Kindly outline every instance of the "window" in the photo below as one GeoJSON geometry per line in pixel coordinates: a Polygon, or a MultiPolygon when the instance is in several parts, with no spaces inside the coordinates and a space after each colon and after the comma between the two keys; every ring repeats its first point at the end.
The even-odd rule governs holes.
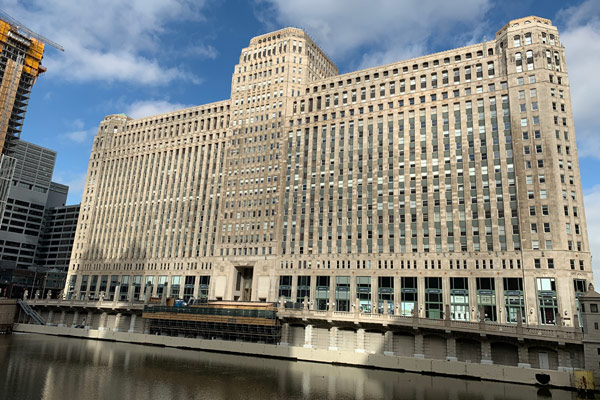
{"type": "Polygon", "coordinates": [[[590,304],[590,311],[593,313],[598,313],[598,304],[590,304]]]}
{"type": "Polygon", "coordinates": [[[514,47],[520,47],[521,43],[520,37],[521,36],[517,35],[515,36],[514,37],[514,47]]]}

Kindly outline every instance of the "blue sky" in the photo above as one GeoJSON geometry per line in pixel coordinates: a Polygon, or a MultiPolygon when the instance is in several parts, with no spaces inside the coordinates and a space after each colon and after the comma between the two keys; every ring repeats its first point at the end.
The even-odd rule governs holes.
{"type": "Polygon", "coordinates": [[[532,15],[550,18],[559,29],[566,51],[591,246],[600,261],[600,165],[600,138],[596,133],[596,118],[600,105],[600,1],[466,0],[257,0],[251,1],[227,0],[0,0],[0,7],[25,25],[66,47],[64,54],[48,46],[43,63],[49,71],[40,77],[33,89],[22,134],[23,139],[58,151],[54,180],[70,185],[69,204],[80,201],[93,136],[99,123],[105,115],[124,112],[134,118],[229,98],[232,71],[241,50],[253,36],[286,26],[295,26],[305,29],[336,63],[341,73],[492,39],[497,31],[511,19],[532,15]]]}

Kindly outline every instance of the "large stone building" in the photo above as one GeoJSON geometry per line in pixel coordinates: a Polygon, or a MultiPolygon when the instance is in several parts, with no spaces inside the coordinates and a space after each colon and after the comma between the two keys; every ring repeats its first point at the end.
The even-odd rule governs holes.
{"type": "Polygon", "coordinates": [[[335,66],[303,30],[289,28],[252,38],[233,70],[231,99],[141,119],[111,114],[101,122],[92,147],[65,295],[80,298],[115,297],[140,299],[146,295],[219,299],[302,302],[307,297],[311,309],[322,310],[381,312],[386,303],[394,313],[440,319],[448,306],[452,319],[515,323],[519,314],[528,324],[575,324],[578,311],[576,297],[593,281],[564,51],[557,29],[546,18],[530,17],[512,21],[498,31],[495,40],[341,75],[335,66]]]}

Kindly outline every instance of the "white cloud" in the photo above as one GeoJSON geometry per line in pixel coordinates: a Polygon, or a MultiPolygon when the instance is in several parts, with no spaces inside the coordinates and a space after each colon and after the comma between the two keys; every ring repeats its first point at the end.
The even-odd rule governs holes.
{"type": "Polygon", "coordinates": [[[60,135],[61,138],[70,141],[80,144],[86,142],[88,138],[92,137],[94,135],[95,131],[94,129],[90,129],[86,130],[79,130],[70,132],[63,134],[60,135]]]}
{"type": "Polygon", "coordinates": [[[335,58],[344,58],[347,53],[368,46],[371,50],[367,51],[360,63],[361,68],[400,60],[408,56],[421,55],[434,34],[442,35],[463,23],[472,26],[482,22],[483,16],[490,6],[489,0],[465,0],[459,1],[435,0],[431,1],[405,0],[401,2],[394,0],[372,0],[368,4],[360,0],[333,0],[329,1],[315,0],[257,0],[259,4],[267,5],[268,11],[257,16],[270,28],[274,28],[272,20],[282,25],[298,26],[310,34],[329,55],[335,58]]]}
{"type": "Polygon", "coordinates": [[[209,59],[214,59],[218,56],[218,52],[213,46],[204,44],[199,44],[201,45],[196,45],[192,47],[187,50],[188,55],[194,55],[209,59]]]}
{"type": "Polygon", "coordinates": [[[72,130],[65,133],[60,134],[59,137],[62,141],[73,142],[79,144],[86,142],[90,138],[94,136],[96,129],[94,128],[84,129],[85,123],[80,119],[76,119],[67,124],[72,130]]]}
{"type": "Polygon", "coordinates": [[[595,287],[600,289],[600,184],[590,190],[584,193],[584,198],[586,218],[590,247],[593,257],[593,269],[595,280],[595,287]]]}
{"type": "Polygon", "coordinates": [[[600,2],[593,0],[589,0],[576,7],[567,8],[559,12],[557,20],[565,24],[560,37],[565,46],[567,64],[571,89],[572,104],[579,152],[579,156],[600,158],[600,137],[598,130],[597,114],[600,107],[600,76],[597,72],[600,64],[600,2]]]}
{"type": "Polygon", "coordinates": [[[166,100],[144,100],[135,102],[126,108],[125,114],[133,118],[140,118],[168,112],[185,108],[192,107],[192,105],[187,105],[179,103],[171,103],[166,100]]]}
{"type": "Polygon", "coordinates": [[[190,72],[178,66],[167,66],[160,60],[161,48],[160,36],[166,32],[166,24],[175,21],[197,21],[202,19],[201,11],[206,1],[186,0],[124,0],[80,0],[76,2],[69,0],[33,0],[25,3],[17,0],[0,0],[0,7],[35,31],[64,46],[66,52],[46,51],[44,63],[48,68],[48,74],[58,76],[66,80],[85,81],[127,82],[148,85],[159,85],[183,78],[197,81],[190,72]]]}

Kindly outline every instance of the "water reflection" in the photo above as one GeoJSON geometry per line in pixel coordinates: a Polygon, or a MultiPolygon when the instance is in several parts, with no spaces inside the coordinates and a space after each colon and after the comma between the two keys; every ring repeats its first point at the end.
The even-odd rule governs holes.
{"type": "MultiPolygon", "coordinates": [[[[425,376],[416,374],[345,367],[302,362],[294,362],[175,349],[76,339],[70,339],[39,335],[8,335],[0,337],[0,361],[4,371],[0,376],[0,398],[60,400],[67,399],[239,399],[387,399],[484,400],[549,398],[539,394],[536,387],[425,376]]],[[[550,390],[551,399],[576,399],[574,393],[560,390],[550,390]]]]}

